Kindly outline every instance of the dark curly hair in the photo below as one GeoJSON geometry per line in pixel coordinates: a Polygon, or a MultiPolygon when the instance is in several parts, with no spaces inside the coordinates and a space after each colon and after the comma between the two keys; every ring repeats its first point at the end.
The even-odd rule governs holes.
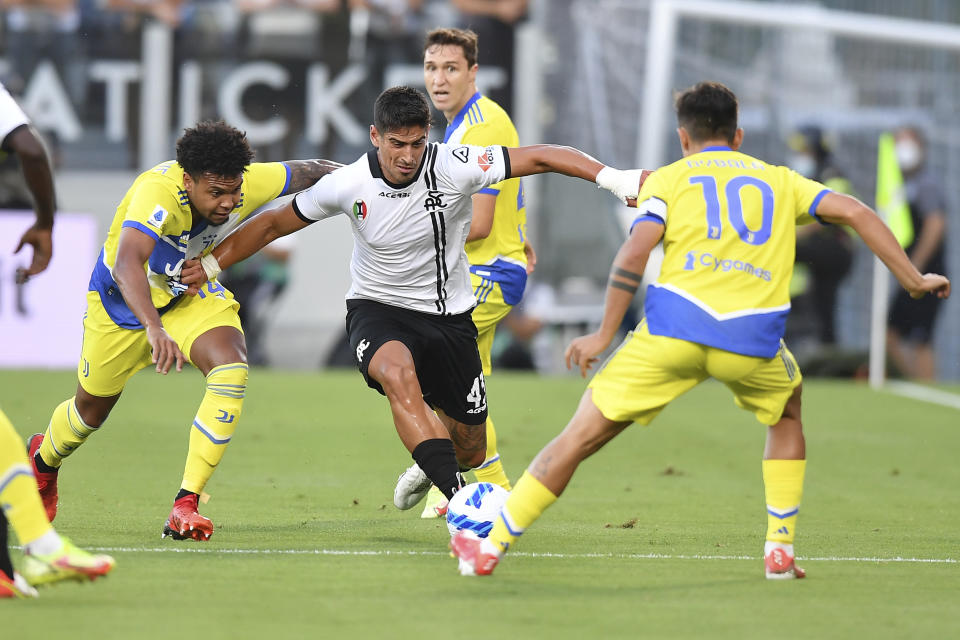
{"type": "Polygon", "coordinates": [[[216,176],[231,177],[241,176],[253,159],[254,154],[247,140],[245,133],[227,124],[222,121],[204,121],[191,128],[187,128],[176,144],[176,160],[185,172],[195,179],[199,179],[203,174],[208,173],[216,176]]]}

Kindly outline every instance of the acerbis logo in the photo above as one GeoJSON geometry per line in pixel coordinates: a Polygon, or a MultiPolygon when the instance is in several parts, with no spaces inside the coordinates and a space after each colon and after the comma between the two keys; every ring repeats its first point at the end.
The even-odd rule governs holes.
{"type": "Polygon", "coordinates": [[[357,199],[353,205],[352,212],[359,222],[362,222],[367,216],[368,212],[368,208],[365,202],[361,199],[357,199]]]}
{"type": "Polygon", "coordinates": [[[454,151],[453,149],[452,155],[461,162],[465,164],[469,161],[469,150],[467,146],[457,147],[454,151]]]}
{"type": "Polygon", "coordinates": [[[411,192],[389,192],[381,191],[378,195],[379,197],[396,199],[397,198],[407,198],[411,196],[411,192]]]}

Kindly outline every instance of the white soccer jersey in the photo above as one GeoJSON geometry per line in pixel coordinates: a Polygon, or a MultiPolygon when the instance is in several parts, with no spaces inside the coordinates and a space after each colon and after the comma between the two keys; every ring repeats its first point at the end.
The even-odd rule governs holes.
{"type": "Polygon", "coordinates": [[[351,263],[352,285],[345,297],[368,299],[426,313],[448,315],[468,311],[477,304],[469,280],[469,267],[464,248],[472,217],[471,195],[510,176],[509,158],[506,148],[429,143],[415,177],[405,185],[391,184],[382,175],[375,148],[358,160],[325,176],[294,198],[294,211],[308,223],[349,211],[355,242],[351,263]]]}
{"type": "Polygon", "coordinates": [[[0,143],[2,143],[11,132],[18,127],[25,124],[29,124],[29,120],[21,108],[12,97],[4,86],[0,83],[0,143]]]}

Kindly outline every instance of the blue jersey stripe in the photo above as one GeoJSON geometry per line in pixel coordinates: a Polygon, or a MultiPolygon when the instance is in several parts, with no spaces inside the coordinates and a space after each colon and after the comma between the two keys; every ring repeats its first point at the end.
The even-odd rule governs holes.
{"type": "Polygon", "coordinates": [[[667,289],[651,285],[647,290],[645,301],[645,313],[649,331],[653,335],[667,336],[750,356],[769,358],[776,357],[784,331],[789,308],[720,320],[694,303],[667,289]]]}
{"type": "Polygon", "coordinates": [[[156,230],[142,223],[131,220],[127,220],[122,223],[122,228],[134,228],[154,238],[154,240],[160,240],[160,235],[156,230]]]}

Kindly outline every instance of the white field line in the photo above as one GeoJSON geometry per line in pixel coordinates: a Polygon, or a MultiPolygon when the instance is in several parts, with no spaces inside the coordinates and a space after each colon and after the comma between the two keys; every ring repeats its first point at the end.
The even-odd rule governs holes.
{"type": "MultiPolygon", "coordinates": [[[[173,546],[145,548],[131,547],[85,547],[91,551],[106,553],[178,553],[260,555],[308,555],[331,556],[449,556],[447,551],[360,550],[316,549],[222,549],[173,546]]],[[[647,554],[573,553],[551,553],[511,552],[510,557],[573,559],[641,559],[664,560],[761,560],[761,556],[737,555],[667,554],[651,553],[647,554]]],[[[960,560],[954,558],[876,557],[843,557],[837,556],[815,557],[798,556],[802,561],[890,563],[943,564],[959,564],[960,560]]]]}
{"type": "Polygon", "coordinates": [[[937,389],[913,383],[898,381],[889,381],[884,386],[882,390],[892,394],[902,396],[921,401],[956,409],[960,409],[960,395],[937,389]]]}

